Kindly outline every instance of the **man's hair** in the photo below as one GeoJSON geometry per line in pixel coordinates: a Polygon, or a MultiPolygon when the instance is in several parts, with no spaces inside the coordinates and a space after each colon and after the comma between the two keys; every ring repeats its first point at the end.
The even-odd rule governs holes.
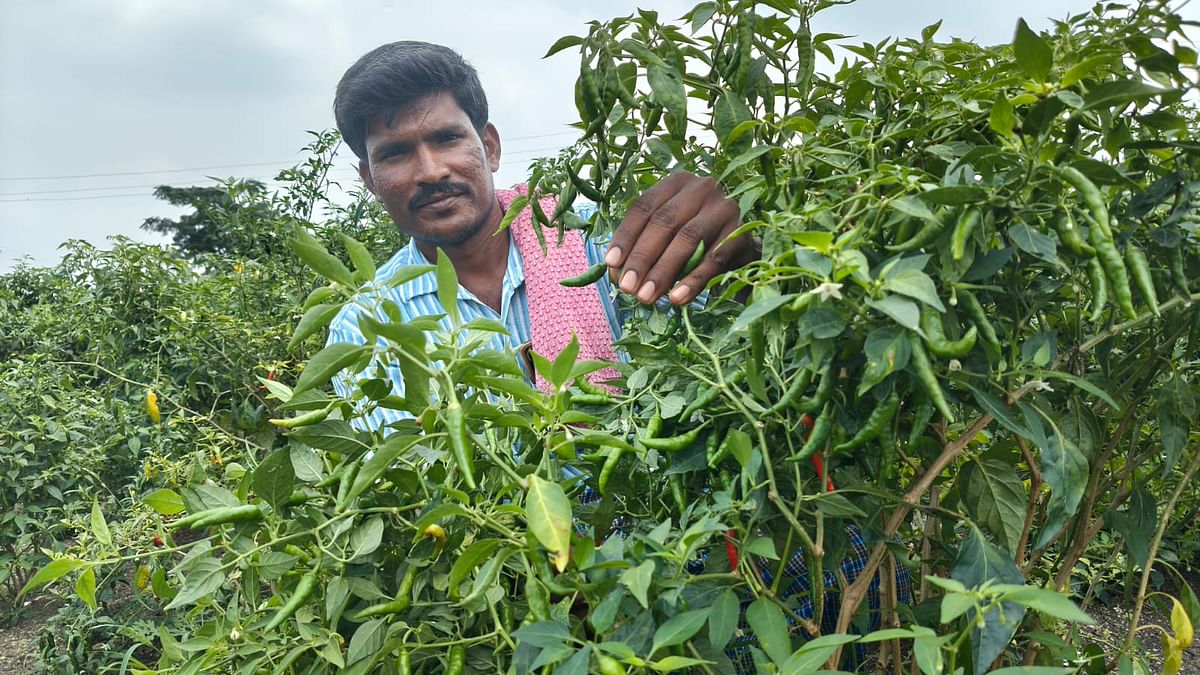
{"type": "Polygon", "coordinates": [[[377,115],[388,114],[421,97],[442,91],[450,92],[458,105],[467,115],[478,132],[482,130],[488,120],[488,104],[476,70],[455,51],[443,46],[417,41],[399,41],[380,46],[364,55],[345,72],[338,84],[334,104],[335,120],[344,140],[360,159],[367,160],[366,137],[369,124],[377,115]]]}

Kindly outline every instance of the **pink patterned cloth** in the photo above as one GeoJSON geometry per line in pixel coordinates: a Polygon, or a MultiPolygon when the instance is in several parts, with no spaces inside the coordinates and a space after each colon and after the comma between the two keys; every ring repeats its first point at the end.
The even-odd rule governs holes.
{"type": "MultiPolygon", "coordinates": [[[[597,289],[593,286],[574,288],[562,286],[559,280],[583,273],[589,266],[583,238],[578,230],[567,230],[560,246],[557,229],[542,228],[547,249],[544,255],[535,232],[531,208],[527,206],[511,223],[509,230],[522,257],[530,318],[532,350],[551,361],[570,343],[573,332],[579,340],[579,360],[618,360],[612,346],[612,336],[597,289]]],[[[527,193],[527,185],[522,184],[511,190],[497,190],[496,194],[501,207],[506,210],[514,200],[527,193]]],[[[599,384],[620,375],[614,368],[608,367],[588,375],[589,381],[599,384]]],[[[546,214],[553,213],[557,200],[550,196],[541,200],[542,209],[546,214]]],[[[542,391],[551,393],[551,385],[535,374],[535,382],[542,391]]]]}

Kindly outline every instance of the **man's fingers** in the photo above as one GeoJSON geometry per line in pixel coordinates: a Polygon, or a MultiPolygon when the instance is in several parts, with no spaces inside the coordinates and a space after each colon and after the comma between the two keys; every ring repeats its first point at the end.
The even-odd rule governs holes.
{"type": "Polygon", "coordinates": [[[697,227],[695,222],[704,205],[704,196],[695,184],[689,184],[656,209],[647,219],[636,240],[627,245],[628,251],[623,264],[619,284],[622,291],[639,295],[655,293],[654,298],[664,295],[677,273],[703,236],[706,230],[697,227]],[[664,264],[675,269],[666,275],[661,268],[664,264]]]}
{"type": "Polygon", "coordinates": [[[738,261],[745,257],[746,248],[751,242],[748,235],[742,235],[732,240],[728,240],[729,235],[738,228],[738,224],[735,220],[731,225],[721,232],[696,268],[680,280],[671,290],[668,296],[669,301],[676,306],[690,303],[703,290],[714,277],[735,267],[738,261]]]}
{"type": "MultiPolygon", "coordinates": [[[[732,211],[720,200],[710,200],[696,215],[681,228],[660,256],[649,268],[637,292],[639,301],[646,304],[652,303],[671,290],[687,262],[702,240],[709,249],[719,241],[719,234],[724,230],[732,231],[736,226],[736,206],[732,207],[734,220],[730,220],[732,211]]],[[[699,264],[687,277],[694,277],[706,267],[704,263],[713,259],[707,251],[699,264]]],[[[702,279],[701,287],[717,272],[711,272],[702,279]]]]}
{"type": "Polygon", "coordinates": [[[623,267],[647,225],[656,212],[680,192],[688,174],[672,174],[653,186],[640,196],[630,207],[612,237],[605,261],[611,267],[623,267]]]}

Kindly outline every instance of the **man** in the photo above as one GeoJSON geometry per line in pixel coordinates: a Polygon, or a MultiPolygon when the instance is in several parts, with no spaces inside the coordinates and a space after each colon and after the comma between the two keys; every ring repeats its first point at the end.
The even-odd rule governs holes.
{"type": "MultiPolygon", "coordinates": [[[[505,210],[497,198],[492,176],[502,159],[499,131],[489,122],[487,100],[474,69],[451,49],[426,43],[405,41],[380,46],[349,67],[338,86],[334,104],[336,121],[346,143],[358,155],[361,179],[411,241],[378,271],[377,281],[384,281],[404,265],[434,262],[439,246],[454,265],[460,284],[458,308],[465,321],[482,316],[504,322],[510,334],[493,340],[492,348],[518,350],[530,340],[529,305],[524,280],[526,261],[507,230],[496,235],[505,210]]],[[[589,262],[603,260],[615,273],[620,290],[649,305],[664,296],[675,305],[691,302],[715,274],[748,262],[754,254],[750,239],[744,236],[716,246],[738,227],[739,209],[714,180],[676,172],[645,193],[631,207],[605,251],[594,241],[583,242],[589,262]],[[673,283],[700,240],[709,251],[692,273],[673,283]]],[[[342,312],[331,325],[330,342],[366,342],[356,323],[364,305],[376,307],[385,299],[397,303],[404,321],[443,312],[432,274],[392,289],[378,292],[342,312]]],[[[600,296],[614,338],[619,334],[620,323],[602,284],[600,296]]],[[[376,410],[367,421],[376,429],[405,415],[396,411],[376,410]]],[[[339,377],[334,385],[343,396],[349,392],[349,382],[339,377]]],[[[398,388],[402,380],[397,369],[391,378],[398,388]]]]}
{"type": "MultiPolygon", "coordinates": [[[[459,280],[457,311],[464,322],[482,316],[503,322],[510,335],[497,335],[488,346],[498,351],[519,350],[539,328],[531,323],[526,267],[540,265],[535,252],[516,245],[523,233],[497,232],[505,211],[504,191],[495,191],[491,175],[500,167],[501,143],[497,129],[488,120],[487,103],[475,70],[450,48],[418,42],[397,42],[378,47],[350,67],[338,85],[334,108],[339,131],[360,160],[359,169],[363,182],[412,241],[377,271],[377,282],[387,281],[401,266],[434,262],[440,247],[453,264],[459,280]]],[[[677,172],[654,186],[632,205],[605,251],[593,241],[579,241],[589,264],[602,260],[614,272],[620,290],[649,305],[664,297],[676,305],[692,302],[716,274],[749,262],[757,253],[745,235],[716,246],[738,227],[739,210],[713,180],[677,172]],[[693,271],[674,282],[700,240],[709,251],[693,271]]],[[[427,274],[394,287],[367,292],[341,312],[331,325],[329,342],[367,343],[356,322],[363,311],[380,312],[386,300],[395,304],[403,321],[446,312],[438,297],[434,275],[427,274]]],[[[608,328],[605,343],[619,336],[620,325],[604,278],[596,294],[583,303],[600,302],[608,328]]],[[[847,529],[852,551],[841,567],[850,580],[860,571],[867,551],[858,531],[847,529]]],[[[807,597],[807,575],[802,554],[789,562],[787,573],[795,578],[785,595],[807,597]]],[[[366,423],[375,429],[407,416],[403,411],[376,409],[366,423]]],[[[748,651],[740,645],[730,654],[748,671],[748,651]]],[[[352,391],[349,380],[335,377],[335,388],[345,397],[352,391]]],[[[398,367],[390,367],[387,375],[397,388],[403,381],[398,367]]],[[[897,579],[906,598],[909,582],[906,572],[897,579]]],[[[825,587],[834,587],[837,578],[827,570],[825,587]]],[[[877,580],[872,588],[872,607],[878,608],[877,580]]]]}

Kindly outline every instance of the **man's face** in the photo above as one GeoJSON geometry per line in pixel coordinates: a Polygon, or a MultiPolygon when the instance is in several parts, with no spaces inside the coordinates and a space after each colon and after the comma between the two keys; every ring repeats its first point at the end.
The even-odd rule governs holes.
{"type": "Polygon", "coordinates": [[[388,115],[379,115],[369,124],[366,140],[367,160],[360,163],[360,172],[366,185],[386,209],[399,228],[420,242],[440,246],[454,246],[462,244],[484,231],[490,220],[500,216],[491,174],[499,167],[500,143],[496,129],[489,123],[479,133],[449,92],[440,92],[420,98],[388,115]]]}

